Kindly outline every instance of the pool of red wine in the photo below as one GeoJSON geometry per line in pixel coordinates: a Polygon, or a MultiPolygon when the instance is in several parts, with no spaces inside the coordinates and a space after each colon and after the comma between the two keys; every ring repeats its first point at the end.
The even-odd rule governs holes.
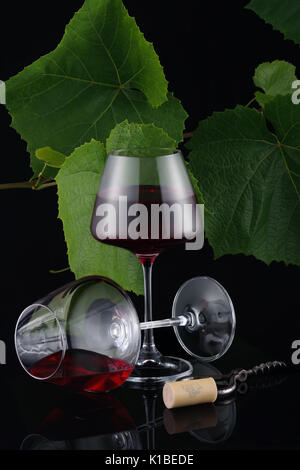
{"type": "Polygon", "coordinates": [[[43,358],[35,363],[29,371],[34,377],[41,378],[46,378],[45,381],[58,385],[69,387],[78,391],[104,392],[109,391],[119,386],[126,381],[133,369],[133,366],[119,359],[111,358],[98,353],[78,349],[66,351],[64,359],[60,367],[52,377],[48,378],[55,370],[59,365],[62,355],[62,350],[43,358]]]}

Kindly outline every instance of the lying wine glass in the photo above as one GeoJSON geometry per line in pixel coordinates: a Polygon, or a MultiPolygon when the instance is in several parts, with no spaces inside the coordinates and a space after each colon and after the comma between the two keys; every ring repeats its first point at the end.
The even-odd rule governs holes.
{"type": "MultiPolygon", "coordinates": [[[[95,203],[91,226],[91,232],[95,239],[103,243],[127,249],[134,253],[142,263],[144,278],[144,293],[145,297],[144,322],[152,322],[152,294],[151,281],[153,264],[159,254],[168,247],[188,242],[190,249],[201,249],[203,242],[203,217],[180,150],[165,148],[132,148],[112,151],[108,156],[95,203]],[[194,247],[190,246],[194,238],[194,247]]],[[[182,359],[165,357],[156,348],[152,328],[146,328],[139,357],[134,371],[129,380],[139,382],[143,376],[145,381],[152,380],[160,380],[159,376],[171,379],[178,377],[184,372],[189,373],[189,366],[182,359]]]]}
{"type": "MultiPolygon", "coordinates": [[[[60,288],[26,308],[19,317],[15,331],[15,346],[18,358],[25,371],[33,378],[72,388],[77,391],[104,392],[118,387],[128,379],[134,368],[139,355],[141,340],[141,330],[172,326],[180,343],[187,353],[205,362],[214,360],[223,355],[229,348],[233,339],[235,327],[235,317],[233,305],[225,289],[216,281],[207,277],[198,277],[186,282],[176,294],[173,305],[172,318],[140,323],[135,308],[128,295],[123,289],[111,280],[97,276],[93,276],[74,281],[60,288]]],[[[184,368],[176,374],[176,380],[192,373],[192,365],[187,361],[182,359],[184,368]]],[[[164,378],[159,374],[154,381],[164,382],[164,378]]],[[[171,364],[173,358],[168,358],[171,364]]],[[[141,376],[140,381],[145,381],[141,376]]]]}

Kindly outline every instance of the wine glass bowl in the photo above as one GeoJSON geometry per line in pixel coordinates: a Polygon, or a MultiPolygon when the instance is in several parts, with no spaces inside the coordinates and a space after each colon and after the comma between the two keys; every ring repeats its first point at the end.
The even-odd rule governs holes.
{"type": "Polygon", "coordinates": [[[202,362],[212,362],[225,354],[230,347],[234,338],[236,323],[234,308],[229,295],[222,285],[212,278],[203,276],[194,278],[189,280],[181,286],[176,295],[173,303],[172,312],[172,317],[176,319],[181,316],[183,312],[192,314],[192,321],[184,328],[174,325],[174,331],[179,342],[185,351],[190,355],[195,357],[202,362]]]}
{"type": "Polygon", "coordinates": [[[25,371],[34,378],[59,385],[67,386],[76,390],[95,391],[108,391],[121,385],[128,377],[134,368],[138,355],[140,344],[139,321],[134,307],[128,295],[112,281],[105,278],[95,277],[88,277],[68,284],[46,296],[25,309],[18,320],[15,331],[15,346],[18,358],[25,371]]]}
{"type": "Polygon", "coordinates": [[[134,149],[118,150],[110,153],[105,166],[96,200],[91,226],[91,232],[95,239],[104,243],[124,248],[131,251],[141,259],[149,257],[156,257],[167,247],[188,241],[193,235],[192,227],[194,214],[188,214],[183,218],[183,210],[185,206],[196,207],[197,202],[181,153],[172,149],[150,148],[140,149],[134,149]]]}

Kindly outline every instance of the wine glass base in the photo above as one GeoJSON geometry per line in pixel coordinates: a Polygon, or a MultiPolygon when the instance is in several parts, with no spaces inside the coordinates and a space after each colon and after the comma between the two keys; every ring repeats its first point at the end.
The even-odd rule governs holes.
{"type": "Polygon", "coordinates": [[[127,380],[127,382],[138,383],[163,383],[169,381],[175,381],[181,378],[191,375],[193,368],[190,362],[183,359],[167,356],[161,356],[159,361],[152,361],[150,360],[146,361],[141,365],[137,365],[127,380]]]}

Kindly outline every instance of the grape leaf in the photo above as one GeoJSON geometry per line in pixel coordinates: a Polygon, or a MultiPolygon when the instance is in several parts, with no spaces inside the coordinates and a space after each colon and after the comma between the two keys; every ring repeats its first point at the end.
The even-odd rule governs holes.
{"type": "MultiPolygon", "coordinates": [[[[198,205],[199,204],[204,204],[204,201],[203,196],[200,190],[198,185],[198,181],[195,177],[191,169],[191,166],[189,162],[185,162],[188,174],[197,200],[198,205]]],[[[206,210],[206,207],[203,208],[206,210]]]]}
{"type": "Polygon", "coordinates": [[[134,147],[139,148],[153,147],[151,146],[160,147],[175,148],[177,144],[175,140],[170,138],[163,130],[156,127],[152,124],[141,125],[134,123],[130,123],[126,120],[114,128],[106,142],[106,146],[107,152],[111,152],[113,150],[134,147]]]}
{"type": "Polygon", "coordinates": [[[256,99],[261,106],[264,107],[266,103],[270,102],[275,95],[287,95],[293,93],[292,84],[297,78],[295,74],[295,66],[285,61],[275,60],[276,61],[262,63],[256,68],[253,80],[256,86],[264,91],[264,93],[258,91],[255,94],[256,99]]]}
{"type": "Polygon", "coordinates": [[[37,150],[36,151],[36,157],[44,162],[49,166],[56,168],[60,168],[63,164],[66,158],[66,156],[61,153],[54,150],[49,147],[45,147],[37,150]]]}
{"type": "Polygon", "coordinates": [[[205,228],[208,239],[213,248],[216,258],[226,254],[235,254],[242,253],[255,256],[269,264],[273,260],[300,265],[300,203],[300,107],[292,104],[289,96],[277,96],[270,103],[266,104],[264,114],[252,109],[239,106],[232,110],[214,114],[200,123],[196,132],[188,145],[191,150],[190,159],[193,172],[197,179],[207,207],[213,214],[206,217],[205,228]],[[273,125],[276,135],[268,130],[267,124],[273,125]]]}
{"type": "Polygon", "coordinates": [[[292,39],[295,43],[300,44],[300,31],[299,27],[300,19],[300,5],[299,0],[270,0],[266,1],[258,0],[252,0],[245,8],[252,10],[266,22],[270,24],[282,33],[286,39],[292,39]]]}
{"type": "Polygon", "coordinates": [[[92,275],[101,275],[112,279],[129,291],[135,291],[138,295],[143,293],[142,271],[139,260],[130,252],[123,249],[109,246],[95,240],[91,235],[90,226],[95,200],[105,163],[106,151],[102,143],[93,140],[74,150],[72,155],[68,158],[56,177],[58,187],[59,209],[59,216],[63,222],[65,237],[68,248],[68,255],[71,270],[75,273],[76,278],[92,275]]]}
{"type": "MultiPolygon", "coordinates": [[[[36,158],[35,151],[40,148],[48,147],[69,156],[75,148],[93,139],[104,141],[116,124],[127,119],[132,122],[146,123],[151,122],[165,129],[169,136],[181,140],[186,114],[181,105],[171,94],[167,95],[167,84],[162,67],[151,43],[147,42],[137,26],[133,18],[129,16],[121,0],[85,0],[83,7],[77,12],[66,28],[63,39],[55,50],[37,60],[7,82],[7,107],[12,117],[12,125],[28,144],[28,150],[31,154],[31,165],[36,175],[42,168],[42,162],[36,158]]],[[[55,176],[57,170],[48,168],[44,175],[55,176]]]]}

